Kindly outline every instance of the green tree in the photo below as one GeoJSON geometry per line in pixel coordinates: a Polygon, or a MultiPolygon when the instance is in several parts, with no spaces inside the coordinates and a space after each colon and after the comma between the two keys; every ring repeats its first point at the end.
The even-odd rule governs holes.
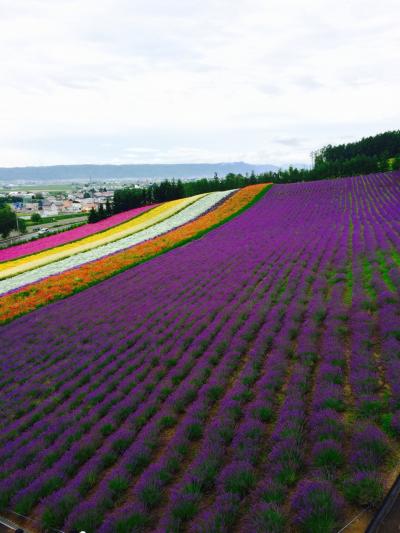
{"type": "Polygon", "coordinates": [[[20,233],[26,233],[26,223],[24,219],[22,219],[18,218],[18,222],[17,229],[18,229],[20,233]]]}
{"type": "Polygon", "coordinates": [[[11,231],[17,227],[17,218],[15,213],[11,209],[8,205],[6,205],[0,209],[0,232],[3,238],[7,238],[11,231]]]}
{"type": "Polygon", "coordinates": [[[98,212],[98,219],[101,220],[105,219],[107,217],[106,212],[104,208],[103,204],[100,204],[100,205],[97,212],[98,212]]]}
{"type": "Polygon", "coordinates": [[[31,217],[31,221],[35,223],[40,223],[42,219],[41,215],[38,213],[33,213],[31,217]]]}
{"type": "Polygon", "coordinates": [[[112,206],[109,199],[107,197],[106,204],[106,214],[109,218],[113,213],[112,206]]]}
{"type": "Polygon", "coordinates": [[[99,221],[99,219],[97,211],[92,207],[90,210],[88,218],[88,223],[94,223],[99,221]]]}

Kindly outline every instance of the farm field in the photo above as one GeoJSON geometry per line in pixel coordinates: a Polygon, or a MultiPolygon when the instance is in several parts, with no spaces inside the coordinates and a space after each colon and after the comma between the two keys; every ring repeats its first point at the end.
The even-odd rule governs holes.
{"type": "Polygon", "coordinates": [[[80,253],[123,238],[164,220],[175,214],[200,198],[192,197],[165,203],[150,210],[145,208],[140,209],[140,217],[136,216],[120,224],[118,224],[71,242],[64,242],[45,250],[37,252],[26,257],[15,258],[11,261],[7,261],[0,263],[0,278],[6,278],[37,267],[43,265],[80,253]]]}
{"type": "Polygon", "coordinates": [[[154,206],[145,206],[147,207],[134,209],[115,215],[94,224],[86,224],[77,228],[72,229],[62,234],[48,236],[36,241],[13,247],[0,250],[0,264],[12,260],[36,253],[71,242],[76,241],[102,231],[109,229],[122,223],[128,221],[152,208],[154,206]]]}
{"type": "Polygon", "coordinates": [[[157,207],[148,218],[147,213],[128,222],[132,234],[125,238],[115,236],[119,234],[119,226],[112,228],[112,241],[102,245],[103,232],[93,235],[95,242],[93,249],[86,251],[80,247],[80,241],[72,244],[76,251],[62,261],[54,258],[57,248],[50,249],[46,254],[49,264],[41,267],[36,258],[40,253],[3,264],[8,269],[1,274],[6,278],[0,281],[0,294],[4,295],[0,300],[0,323],[57,299],[68,296],[116,273],[198,237],[246,208],[268,189],[268,184],[249,186],[235,192],[231,191],[215,192],[186,199],[184,203],[179,201],[171,211],[170,202],[160,205],[163,215],[166,209],[170,214],[160,221],[157,207]],[[27,271],[18,275],[12,265],[26,260],[27,271]],[[143,225],[143,216],[148,219],[143,225]],[[145,224],[145,229],[139,229],[145,224]]]}
{"type": "MultiPolygon", "coordinates": [[[[400,172],[389,173],[287,185],[254,186],[214,198],[197,211],[126,249],[112,250],[70,270],[47,271],[31,283],[27,277],[14,286],[5,284],[30,273],[29,268],[1,280],[0,319],[11,322],[1,326],[0,389],[2,408],[0,448],[0,513],[14,518],[13,512],[30,517],[37,530],[83,530],[89,533],[171,532],[212,533],[282,532],[335,533],[365,508],[378,507],[400,467],[400,172]]],[[[13,257],[23,265],[25,256],[13,257]]]]}

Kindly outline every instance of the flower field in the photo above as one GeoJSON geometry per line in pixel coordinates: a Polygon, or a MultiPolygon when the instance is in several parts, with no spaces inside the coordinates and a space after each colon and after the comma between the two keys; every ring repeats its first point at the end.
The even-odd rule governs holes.
{"type": "Polygon", "coordinates": [[[150,205],[130,210],[117,214],[93,224],[86,224],[58,234],[50,235],[41,239],[24,243],[8,248],[0,250],[0,262],[9,261],[24,256],[29,255],[74,241],[78,240],[98,232],[106,230],[112,227],[130,220],[155,207],[157,205],[150,205]]]}
{"type": "MultiPolygon", "coordinates": [[[[102,234],[93,236],[93,242],[89,243],[79,241],[73,244],[65,254],[62,249],[61,254],[54,249],[38,254],[45,257],[37,258],[37,254],[27,257],[25,264],[11,267],[1,273],[5,276],[11,271],[14,275],[9,279],[0,281],[0,294],[44,278],[54,274],[58,274],[113,253],[120,251],[163,234],[182,225],[199,216],[227,197],[233,191],[226,191],[213,193],[200,197],[195,197],[176,213],[176,205],[172,214],[159,222],[158,214],[145,221],[141,221],[142,217],[131,221],[129,230],[123,230],[133,232],[124,238],[114,239],[121,232],[113,232],[111,236],[104,239],[114,238],[111,242],[100,244],[99,240],[103,240],[102,234]],[[18,269],[27,269],[25,273],[18,275],[14,273],[18,269]],[[61,259],[66,253],[71,254],[67,258],[61,259]],[[145,229],[137,230],[138,226],[145,226],[145,229]],[[44,267],[40,265],[47,262],[44,267]]],[[[172,212],[169,206],[168,209],[163,211],[172,212]]],[[[164,205],[168,206],[169,202],[164,205]]],[[[181,201],[178,205],[182,205],[181,201]]]]}
{"type": "Polygon", "coordinates": [[[1,327],[0,384],[2,407],[0,450],[0,512],[29,516],[39,529],[69,531],[75,528],[91,533],[174,532],[207,533],[289,532],[335,533],[364,508],[373,508],[381,502],[399,466],[400,449],[400,173],[391,173],[287,185],[274,185],[264,196],[265,185],[240,189],[209,212],[158,237],[4,295],[0,300],[2,321],[33,310],[1,327]],[[86,288],[81,292],[37,309],[41,305],[86,288]],[[258,197],[250,208],[231,218],[258,197]]]}
{"type": "Polygon", "coordinates": [[[167,202],[143,213],[139,216],[103,231],[95,233],[82,239],[51,248],[28,256],[19,258],[11,261],[0,263],[0,279],[7,278],[18,274],[25,271],[31,270],[73,255],[82,253],[118,240],[120,240],[156,224],[174,215],[191,204],[201,199],[204,195],[196,196],[167,202]]]}
{"type": "Polygon", "coordinates": [[[267,185],[254,185],[238,191],[230,198],[231,191],[215,192],[203,196],[184,209],[165,220],[129,237],[110,244],[98,247],[90,252],[80,253],[67,259],[0,281],[0,294],[15,289],[21,289],[0,298],[0,320],[5,321],[59,298],[67,296],[92,284],[102,280],[122,270],[197,237],[245,208],[267,189],[267,185]],[[121,253],[109,255],[117,251],[121,253]]]}

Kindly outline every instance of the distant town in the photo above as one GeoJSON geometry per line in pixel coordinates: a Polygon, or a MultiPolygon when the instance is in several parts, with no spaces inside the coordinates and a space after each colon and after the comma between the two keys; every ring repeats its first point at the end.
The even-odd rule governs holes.
{"type": "MultiPolygon", "coordinates": [[[[28,220],[34,214],[39,214],[42,218],[55,217],[61,215],[84,214],[88,214],[92,208],[97,210],[102,204],[104,208],[108,200],[111,203],[114,195],[114,190],[121,188],[121,183],[105,184],[88,183],[84,184],[78,185],[67,184],[62,191],[59,183],[53,189],[51,185],[43,185],[42,190],[38,184],[34,188],[29,186],[7,187],[3,187],[0,197],[2,203],[8,203],[19,218],[28,220]]],[[[139,185],[130,183],[130,187],[139,187],[139,185]]]]}
{"type": "MultiPolygon", "coordinates": [[[[34,182],[2,184],[0,188],[0,207],[8,206],[12,213],[16,222],[0,233],[0,248],[8,247],[21,242],[39,238],[49,234],[67,230],[78,225],[86,224],[90,213],[104,208],[108,205],[112,205],[115,190],[127,187],[132,188],[139,188],[139,182],[128,183],[120,181],[91,181],[76,183],[52,183],[34,182]]],[[[150,186],[150,181],[144,180],[140,182],[140,187],[150,186]]]]}

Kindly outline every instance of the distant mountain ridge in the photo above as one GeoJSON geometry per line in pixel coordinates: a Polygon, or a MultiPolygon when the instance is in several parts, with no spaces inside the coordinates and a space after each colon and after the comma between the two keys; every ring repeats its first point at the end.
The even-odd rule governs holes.
{"type": "Polygon", "coordinates": [[[193,178],[212,177],[216,171],[222,177],[229,173],[242,174],[254,172],[259,173],[279,170],[278,166],[267,164],[263,165],[251,164],[243,162],[235,162],[231,163],[207,163],[185,164],[123,164],[119,165],[109,164],[100,165],[96,164],[15,167],[6,168],[0,166],[0,180],[10,182],[23,180],[42,181],[63,181],[102,180],[131,180],[150,179],[157,180],[166,178],[189,179],[193,178]]]}

